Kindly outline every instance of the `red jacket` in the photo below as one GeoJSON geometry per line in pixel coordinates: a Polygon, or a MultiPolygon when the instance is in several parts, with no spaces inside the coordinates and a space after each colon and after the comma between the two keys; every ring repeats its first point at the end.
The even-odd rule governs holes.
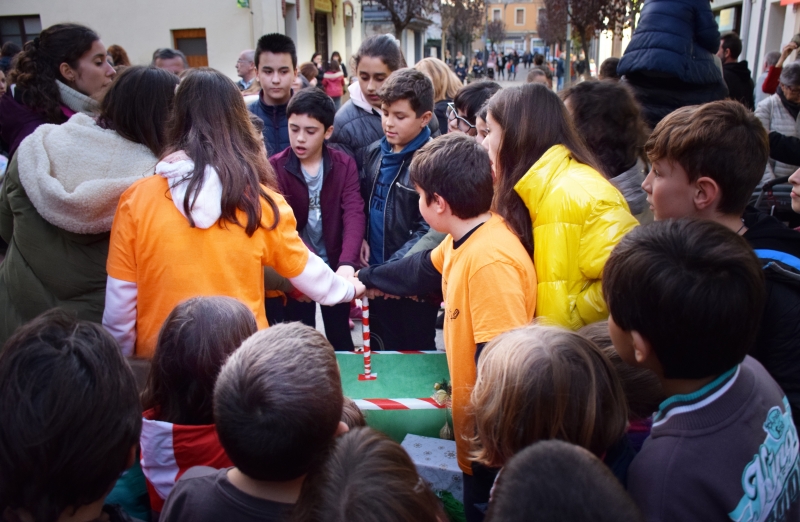
{"type": "Polygon", "coordinates": [[[345,79],[342,72],[338,72],[334,73],[330,72],[326,72],[323,77],[322,84],[327,95],[333,98],[340,97],[343,95],[345,84],[345,79]]]}
{"type": "Polygon", "coordinates": [[[165,500],[180,477],[190,468],[196,466],[208,466],[218,469],[229,468],[232,464],[221,445],[214,425],[201,425],[195,426],[174,424],[155,420],[155,409],[149,409],[143,413],[143,422],[140,440],[142,471],[145,477],[152,510],[161,513],[165,500]]]}
{"type": "Polygon", "coordinates": [[[775,94],[777,90],[779,83],[779,79],[783,69],[773,66],[769,66],[768,74],[764,81],[762,85],[762,91],[766,94],[775,94]]]}
{"type": "MultiPolygon", "coordinates": [[[[364,203],[361,195],[357,168],[354,160],[344,153],[323,145],[323,177],[320,200],[323,228],[323,237],[329,264],[335,271],[340,265],[350,265],[356,269],[360,268],[360,250],[365,231],[366,220],[364,212],[364,203]]],[[[276,172],[281,192],[293,210],[297,223],[298,232],[303,230],[308,221],[309,201],[308,188],[301,170],[300,161],[290,147],[269,159],[276,172]]]]}

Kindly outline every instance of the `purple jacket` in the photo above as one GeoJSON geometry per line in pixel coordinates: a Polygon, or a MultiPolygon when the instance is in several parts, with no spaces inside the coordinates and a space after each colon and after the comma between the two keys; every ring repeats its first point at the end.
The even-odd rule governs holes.
{"type": "Polygon", "coordinates": [[[24,105],[15,100],[11,94],[10,87],[5,94],[0,99],[0,139],[8,148],[10,155],[12,156],[21,142],[39,126],[48,122],[43,115],[24,105]]]}
{"type": "MultiPolygon", "coordinates": [[[[358,173],[355,161],[344,153],[323,145],[323,177],[320,200],[323,228],[323,238],[330,266],[335,269],[342,265],[350,265],[356,269],[360,268],[360,250],[365,231],[364,203],[360,193],[358,173]]],[[[281,192],[293,210],[297,223],[298,232],[302,231],[308,222],[309,202],[308,187],[302,174],[300,161],[289,146],[284,151],[268,158],[276,172],[281,192]]]]}

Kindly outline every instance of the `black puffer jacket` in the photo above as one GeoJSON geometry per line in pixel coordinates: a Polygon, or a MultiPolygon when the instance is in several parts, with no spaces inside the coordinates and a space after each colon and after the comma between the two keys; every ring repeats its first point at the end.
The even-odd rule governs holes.
{"type": "MultiPolygon", "coordinates": [[[[386,204],[384,218],[384,254],[383,259],[387,262],[402,258],[416,242],[426,234],[430,227],[419,212],[419,196],[410,181],[409,167],[414,156],[413,152],[408,154],[393,181],[386,196],[386,204]]],[[[365,150],[363,174],[360,180],[362,196],[365,202],[365,213],[367,214],[365,239],[369,237],[369,206],[381,166],[382,153],[381,148],[381,141],[377,141],[365,150]]]]}
{"type": "MultiPolygon", "coordinates": [[[[349,100],[336,113],[334,123],[334,131],[328,142],[333,147],[342,151],[355,159],[359,173],[363,178],[363,168],[366,150],[375,142],[381,139],[384,135],[381,123],[381,115],[374,107],[370,113],[349,100]]],[[[432,117],[428,127],[431,131],[431,137],[436,137],[441,134],[437,117],[432,117]]]]}
{"type": "Polygon", "coordinates": [[[775,218],[748,208],[743,217],[748,230],[743,236],[754,249],[762,263],[766,280],[767,300],[757,341],[751,353],[767,370],[783,389],[790,403],[795,423],[800,422],[800,233],[788,228],[775,218]]]}

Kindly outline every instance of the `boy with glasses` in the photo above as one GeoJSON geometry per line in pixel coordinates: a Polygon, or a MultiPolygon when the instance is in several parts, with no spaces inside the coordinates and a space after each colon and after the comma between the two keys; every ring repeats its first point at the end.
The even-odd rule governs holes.
{"type": "Polygon", "coordinates": [[[477,81],[469,84],[460,89],[454,98],[452,103],[448,103],[447,113],[449,132],[460,132],[474,137],[478,134],[476,126],[476,116],[479,112],[481,108],[501,87],[498,83],[491,81],[477,81]]]}

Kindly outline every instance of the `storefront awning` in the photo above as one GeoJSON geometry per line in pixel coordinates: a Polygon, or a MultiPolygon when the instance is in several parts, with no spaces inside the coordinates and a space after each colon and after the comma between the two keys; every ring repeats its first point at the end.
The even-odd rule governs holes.
{"type": "Polygon", "coordinates": [[[800,3],[800,0],[781,0],[780,4],[781,6],[785,6],[789,5],[796,4],[800,3]]]}

